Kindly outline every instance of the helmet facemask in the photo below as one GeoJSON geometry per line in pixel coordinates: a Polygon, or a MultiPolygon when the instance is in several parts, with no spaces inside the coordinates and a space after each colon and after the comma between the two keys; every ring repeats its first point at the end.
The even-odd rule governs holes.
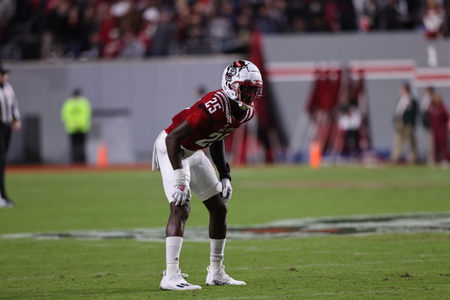
{"type": "Polygon", "coordinates": [[[235,100],[239,106],[242,110],[246,110],[252,107],[256,107],[262,97],[263,87],[262,82],[254,82],[247,80],[243,82],[235,82],[230,85],[233,90],[237,92],[238,96],[239,97],[235,100]]]}

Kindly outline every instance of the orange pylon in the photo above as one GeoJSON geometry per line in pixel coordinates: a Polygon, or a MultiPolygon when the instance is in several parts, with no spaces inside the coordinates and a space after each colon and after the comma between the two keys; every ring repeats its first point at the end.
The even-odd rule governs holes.
{"type": "Polygon", "coordinates": [[[108,152],[106,143],[102,142],[101,141],[98,145],[97,150],[97,166],[99,169],[103,169],[107,167],[108,163],[108,152]]]}
{"type": "Polygon", "coordinates": [[[321,164],[322,154],[320,145],[318,141],[313,141],[310,146],[309,153],[309,164],[312,169],[317,169],[319,168],[321,164]]]}

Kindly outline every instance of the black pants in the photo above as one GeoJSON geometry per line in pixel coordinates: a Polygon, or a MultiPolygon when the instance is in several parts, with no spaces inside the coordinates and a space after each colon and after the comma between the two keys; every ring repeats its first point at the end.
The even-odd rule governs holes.
{"type": "Polygon", "coordinates": [[[85,148],[85,144],[86,134],[84,133],[73,133],[75,134],[70,134],[71,144],[71,154],[72,162],[75,163],[85,163],[86,161],[85,148]]]}
{"type": "Polygon", "coordinates": [[[5,172],[6,160],[10,142],[11,134],[11,126],[9,125],[0,124],[0,189],[1,197],[4,199],[10,200],[9,199],[6,192],[5,185],[5,172]]]}
{"type": "Polygon", "coordinates": [[[342,153],[343,156],[351,156],[358,157],[361,153],[361,149],[359,143],[359,131],[357,130],[347,130],[345,133],[344,137],[342,153]]]}

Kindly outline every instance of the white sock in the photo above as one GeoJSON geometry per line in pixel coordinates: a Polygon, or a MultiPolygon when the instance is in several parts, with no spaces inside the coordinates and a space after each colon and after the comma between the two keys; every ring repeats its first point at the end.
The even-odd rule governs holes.
{"type": "Polygon", "coordinates": [[[179,267],[179,258],[182,245],[183,241],[182,237],[175,236],[171,236],[166,238],[166,275],[168,275],[174,273],[179,267]]]}
{"type": "Polygon", "coordinates": [[[210,247],[211,251],[210,256],[210,271],[213,272],[217,271],[222,265],[222,264],[224,257],[224,251],[226,240],[227,239],[210,239],[210,247]]]}

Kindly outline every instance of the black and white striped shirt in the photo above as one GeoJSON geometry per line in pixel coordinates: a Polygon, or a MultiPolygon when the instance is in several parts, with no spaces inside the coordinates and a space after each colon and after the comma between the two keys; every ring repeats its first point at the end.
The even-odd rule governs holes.
{"type": "Polygon", "coordinates": [[[3,86],[0,86],[0,123],[6,125],[10,125],[13,120],[20,120],[20,115],[18,107],[18,103],[13,89],[11,85],[6,81],[3,86]]]}

